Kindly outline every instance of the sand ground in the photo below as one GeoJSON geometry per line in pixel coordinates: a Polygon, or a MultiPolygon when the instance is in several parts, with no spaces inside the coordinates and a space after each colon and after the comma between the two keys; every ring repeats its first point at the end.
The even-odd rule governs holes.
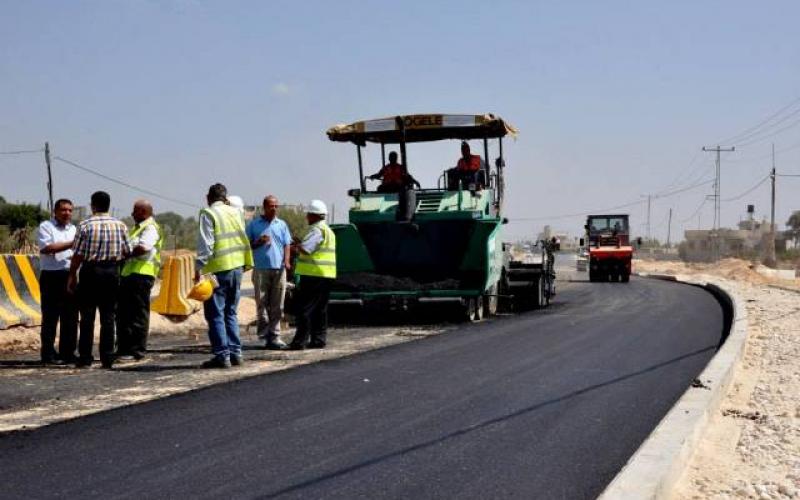
{"type": "Polygon", "coordinates": [[[742,363],[736,370],[730,392],[725,397],[673,494],[674,499],[717,499],[736,498],[767,499],[800,498],[800,280],[779,280],[761,276],[749,262],[733,259],[726,259],[717,264],[690,264],[671,262],[639,261],[634,263],[635,270],[689,276],[719,283],[738,292],[747,303],[749,327],[749,334],[742,363]]]}

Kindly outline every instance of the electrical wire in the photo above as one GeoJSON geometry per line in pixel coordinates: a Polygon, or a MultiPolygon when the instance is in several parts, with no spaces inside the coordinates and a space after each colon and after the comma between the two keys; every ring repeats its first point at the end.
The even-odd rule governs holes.
{"type": "MultiPolygon", "coordinates": [[[[594,210],[589,210],[568,214],[550,216],[509,218],[512,221],[525,221],[554,220],[582,216],[587,214],[608,212],[614,210],[648,203],[646,199],[642,199],[617,206],[594,210]]],[[[714,182],[714,179],[707,179],[707,180],[679,189],[657,196],[651,197],[651,201],[655,199],[667,198],[714,182]]]]}
{"type": "Polygon", "coordinates": [[[102,173],[84,166],[72,161],[59,156],[55,156],[54,159],[78,169],[97,176],[109,181],[139,192],[167,201],[195,208],[202,208],[197,205],[161,194],[148,189],[133,185],[124,181],[114,178],[102,173]]]}
{"type": "Polygon", "coordinates": [[[800,177],[800,174],[776,174],[777,177],[800,177]]]}
{"type": "Polygon", "coordinates": [[[777,130],[765,136],[748,141],[737,145],[740,148],[748,146],[752,144],[760,142],[775,136],[800,124],[800,119],[799,119],[792,122],[788,125],[777,130]]]}
{"type": "Polygon", "coordinates": [[[725,202],[735,201],[740,199],[749,194],[759,187],[770,178],[769,173],[760,180],[753,186],[744,192],[737,196],[731,198],[723,199],[720,201],[725,202]]]}
{"type": "Polygon", "coordinates": [[[709,198],[708,197],[704,197],[701,203],[697,208],[692,214],[692,215],[686,218],[681,220],[681,224],[688,222],[698,215],[702,209],[705,205],[709,198]]]}
{"type": "Polygon", "coordinates": [[[674,178],[672,182],[665,187],[662,191],[665,191],[671,188],[680,184],[679,180],[688,172],[691,176],[692,167],[700,156],[701,150],[696,150],[694,155],[687,166],[674,178]]]}
{"type": "Polygon", "coordinates": [[[796,104],[800,102],[800,97],[797,97],[789,103],[757,124],[743,131],[724,140],[718,141],[715,144],[726,144],[746,140],[746,137],[751,134],[755,134],[757,130],[782,114],[796,104]]]}
{"type": "Polygon", "coordinates": [[[25,154],[40,153],[44,152],[44,149],[39,149],[35,150],[20,150],[4,151],[0,151],[0,155],[16,155],[25,154]]]}

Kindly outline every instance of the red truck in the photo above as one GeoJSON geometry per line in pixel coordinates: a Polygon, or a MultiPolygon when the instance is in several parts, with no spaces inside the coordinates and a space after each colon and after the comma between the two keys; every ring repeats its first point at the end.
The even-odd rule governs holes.
{"type": "Polygon", "coordinates": [[[589,260],[588,265],[590,282],[607,281],[615,281],[628,282],[630,278],[633,249],[630,239],[628,214],[617,214],[615,215],[589,215],[585,226],[586,234],[586,239],[581,241],[581,245],[585,244],[588,248],[589,260]]]}

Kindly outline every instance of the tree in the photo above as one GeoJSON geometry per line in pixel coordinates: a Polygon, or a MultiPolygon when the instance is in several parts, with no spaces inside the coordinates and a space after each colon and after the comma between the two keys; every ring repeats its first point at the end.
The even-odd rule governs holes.
{"type": "Polygon", "coordinates": [[[37,226],[41,221],[45,220],[48,216],[47,212],[43,210],[39,204],[36,205],[24,203],[20,204],[4,203],[0,205],[0,225],[7,225],[12,231],[18,229],[37,226]]]}
{"type": "Polygon", "coordinates": [[[786,225],[790,228],[790,232],[795,243],[796,246],[798,239],[800,239],[800,211],[793,211],[790,217],[786,223],[786,225]]]}
{"type": "Polygon", "coordinates": [[[279,208],[278,217],[286,222],[293,237],[297,237],[302,238],[308,232],[308,225],[306,220],[305,211],[302,206],[285,205],[279,208]]]}

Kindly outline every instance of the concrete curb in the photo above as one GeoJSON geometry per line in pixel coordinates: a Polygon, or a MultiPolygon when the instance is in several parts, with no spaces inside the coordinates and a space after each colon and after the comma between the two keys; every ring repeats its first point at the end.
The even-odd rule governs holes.
{"type": "Polygon", "coordinates": [[[667,414],[599,497],[603,500],[620,499],[665,499],[670,498],[676,484],[704,433],[713,414],[719,410],[722,400],[728,391],[737,365],[742,358],[748,333],[746,303],[734,292],[724,289],[717,284],[675,276],[640,273],[643,277],[673,281],[704,288],[714,295],[726,310],[726,326],[730,326],[727,338],[698,378],[704,387],[690,387],[667,414]]]}

